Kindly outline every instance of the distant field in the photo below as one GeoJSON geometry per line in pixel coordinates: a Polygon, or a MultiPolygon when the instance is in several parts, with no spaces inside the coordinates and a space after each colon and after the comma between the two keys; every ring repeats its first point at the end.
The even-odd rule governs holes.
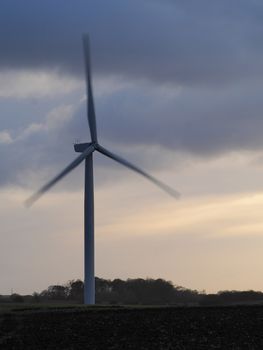
{"type": "Polygon", "coordinates": [[[0,303],[0,314],[17,313],[17,312],[22,313],[35,312],[39,311],[42,312],[55,311],[55,310],[63,312],[72,311],[72,312],[79,311],[84,311],[92,310],[94,311],[105,310],[126,309],[124,310],[145,309],[170,308],[170,306],[146,305],[124,305],[126,306],[118,305],[101,305],[87,306],[80,304],[76,304],[50,303],[46,304],[42,303],[35,303],[31,304],[21,303],[0,303]]]}
{"type": "Polygon", "coordinates": [[[104,306],[85,306],[77,304],[66,304],[66,305],[62,303],[57,304],[55,303],[44,304],[36,303],[32,304],[18,303],[0,303],[0,314],[3,313],[9,313],[34,311],[44,311],[59,310],[63,311],[64,310],[72,309],[77,310],[82,309],[95,308],[97,309],[104,308],[104,306]]]}
{"type": "Polygon", "coordinates": [[[13,305],[0,305],[0,349],[114,349],[215,349],[263,349],[263,306],[213,307],[187,307],[183,308],[169,307],[87,307],[72,305],[62,306],[64,305],[13,305]]]}

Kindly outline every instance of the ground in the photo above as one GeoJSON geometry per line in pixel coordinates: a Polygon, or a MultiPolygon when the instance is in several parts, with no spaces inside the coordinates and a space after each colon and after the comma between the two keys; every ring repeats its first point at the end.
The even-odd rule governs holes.
{"type": "Polygon", "coordinates": [[[31,307],[26,306],[3,308],[0,314],[0,349],[105,349],[148,349],[152,350],[173,349],[263,349],[263,306],[210,307],[99,307],[90,308],[71,306],[73,307],[31,307]]]}

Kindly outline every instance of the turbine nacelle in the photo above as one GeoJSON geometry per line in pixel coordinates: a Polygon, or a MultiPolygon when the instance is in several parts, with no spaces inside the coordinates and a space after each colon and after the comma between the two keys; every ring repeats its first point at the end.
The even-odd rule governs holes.
{"type": "Polygon", "coordinates": [[[89,143],[76,143],[74,144],[74,148],[75,152],[79,153],[83,153],[89,146],[93,145],[94,147],[95,148],[96,148],[95,145],[95,143],[91,142],[89,143]]]}

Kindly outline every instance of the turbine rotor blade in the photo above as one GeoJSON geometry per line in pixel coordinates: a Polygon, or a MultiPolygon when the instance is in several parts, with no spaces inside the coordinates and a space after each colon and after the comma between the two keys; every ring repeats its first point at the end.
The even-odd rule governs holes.
{"type": "Polygon", "coordinates": [[[95,149],[93,145],[91,145],[82,153],[71,163],[62,171],[55,177],[50,181],[42,187],[35,193],[25,201],[25,205],[28,207],[32,206],[34,202],[38,200],[41,196],[60,180],[70,172],[76,167],[88,156],[92,153],[95,149]]]}
{"type": "Polygon", "coordinates": [[[180,193],[174,189],[159,180],[152,176],[148,174],[144,171],[122,158],[114,154],[103,147],[97,144],[96,148],[99,152],[112,159],[116,161],[134,171],[140,174],[152,182],[157,186],[172,196],[178,199],[180,197],[180,193]]]}
{"type": "Polygon", "coordinates": [[[92,142],[96,142],[97,144],[97,135],[96,120],[94,103],[92,87],[91,76],[90,50],[89,39],[89,38],[88,34],[84,34],[83,37],[83,47],[84,51],[85,69],[86,81],[87,103],[87,113],[90,131],[91,137],[92,142]]]}

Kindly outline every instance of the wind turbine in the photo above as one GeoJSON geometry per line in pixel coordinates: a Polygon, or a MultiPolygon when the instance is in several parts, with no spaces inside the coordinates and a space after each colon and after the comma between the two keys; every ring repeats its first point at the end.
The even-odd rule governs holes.
{"type": "Polygon", "coordinates": [[[74,148],[76,152],[81,153],[78,157],[56,176],[50,181],[42,187],[26,201],[26,205],[30,206],[55,184],[85,160],[85,183],[84,206],[84,304],[95,305],[95,287],[94,264],[94,195],[93,172],[93,152],[97,151],[136,172],[143,176],[152,182],[157,186],[177,199],[181,195],[175,190],[139,168],[105,148],[98,143],[95,112],[92,88],[90,59],[89,38],[87,34],[83,34],[83,40],[85,67],[87,102],[87,115],[91,138],[91,143],[74,144],[74,148]]]}

